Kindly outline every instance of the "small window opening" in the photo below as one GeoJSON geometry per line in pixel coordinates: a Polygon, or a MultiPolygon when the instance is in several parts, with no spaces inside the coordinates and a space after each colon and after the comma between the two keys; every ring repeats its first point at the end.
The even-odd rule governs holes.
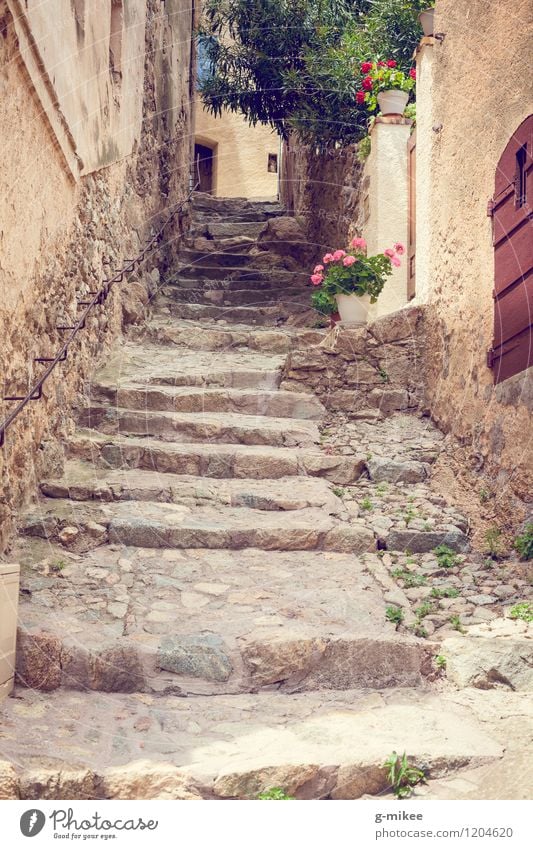
{"type": "Polygon", "coordinates": [[[278,155],[273,153],[268,153],[268,162],[267,169],[269,173],[278,173],[278,155]]]}
{"type": "Polygon", "coordinates": [[[516,195],[516,207],[519,208],[526,205],[527,195],[527,176],[526,172],[527,150],[527,145],[523,145],[516,153],[516,166],[517,164],[515,189],[516,195]]]}

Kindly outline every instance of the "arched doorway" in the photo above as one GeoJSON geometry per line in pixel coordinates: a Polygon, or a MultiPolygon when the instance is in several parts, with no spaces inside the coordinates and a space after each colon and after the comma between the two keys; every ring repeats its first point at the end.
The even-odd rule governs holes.
{"type": "Polygon", "coordinates": [[[495,193],[489,204],[489,213],[492,217],[494,254],[494,335],[492,347],[488,353],[488,366],[494,370],[494,383],[499,383],[533,365],[533,114],[525,119],[512,136],[505,148],[496,168],[495,183],[495,193]]]}

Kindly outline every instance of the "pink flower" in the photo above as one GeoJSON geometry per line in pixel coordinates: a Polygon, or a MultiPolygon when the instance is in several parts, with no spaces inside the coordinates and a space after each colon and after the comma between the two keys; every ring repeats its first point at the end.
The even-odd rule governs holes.
{"type": "Polygon", "coordinates": [[[405,248],[403,244],[398,242],[394,244],[394,249],[395,253],[399,255],[403,255],[405,252],[405,248]]]}
{"type": "Polygon", "coordinates": [[[310,278],[311,281],[314,286],[318,286],[322,283],[324,279],[323,275],[319,274],[313,274],[310,278]]]}
{"type": "Polygon", "coordinates": [[[417,69],[413,68],[409,71],[409,75],[412,79],[416,80],[416,70],[417,69]]]}
{"type": "Polygon", "coordinates": [[[344,257],[343,262],[343,266],[348,267],[352,265],[356,262],[358,261],[357,258],[351,255],[348,255],[344,257]]]}
{"type": "Polygon", "coordinates": [[[395,255],[395,250],[391,248],[388,248],[383,251],[384,255],[392,259],[395,255]]]}
{"type": "Polygon", "coordinates": [[[401,266],[401,262],[398,256],[394,255],[389,259],[391,260],[391,264],[396,267],[400,267],[401,266]]]}
{"type": "Polygon", "coordinates": [[[336,261],[340,260],[344,257],[346,256],[346,251],[342,250],[336,250],[333,254],[333,260],[336,261]]]}
{"type": "Polygon", "coordinates": [[[373,82],[371,76],[367,76],[363,78],[362,83],[362,88],[367,91],[371,90],[373,86],[373,82]]]}
{"type": "Polygon", "coordinates": [[[364,238],[359,237],[355,237],[350,243],[350,247],[363,251],[366,250],[367,244],[364,238]]]}
{"type": "Polygon", "coordinates": [[[397,66],[397,62],[393,60],[388,60],[387,63],[386,62],[388,68],[394,68],[397,66]]]}
{"type": "Polygon", "coordinates": [[[374,63],[370,62],[366,61],[361,64],[361,71],[363,74],[367,74],[372,70],[373,64],[374,63]]]}
{"type": "Polygon", "coordinates": [[[320,265],[316,265],[314,269],[313,274],[318,274],[324,271],[324,266],[319,264],[320,265]]]}
{"type": "Polygon", "coordinates": [[[327,264],[333,261],[334,259],[333,255],[330,253],[326,253],[323,258],[323,260],[322,260],[324,264],[327,264]]]}
{"type": "Polygon", "coordinates": [[[356,103],[357,105],[361,105],[365,103],[366,95],[367,94],[363,91],[361,90],[356,92],[356,103]]]}

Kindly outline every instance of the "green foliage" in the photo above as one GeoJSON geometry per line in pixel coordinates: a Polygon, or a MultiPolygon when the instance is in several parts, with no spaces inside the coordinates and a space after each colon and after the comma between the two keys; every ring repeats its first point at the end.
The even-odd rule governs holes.
{"type": "Polygon", "coordinates": [[[380,378],[383,383],[387,383],[390,382],[390,378],[386,370],[381,367],[378,372],[380,378]]]}
{"type": "Polygon", "coordinates": [[[418,622],[434,611],[433,606],[431,602],[425,601],[415,611],[418,622]]]}
{"type": "Polygon", "coordinates": [[[398,799],[409,797],[412,793],[413,788],[420,783],[425,783],[425,772],[409,763],[405,751],[401,757],[394,750],[386,761],[383,766],[388,769],[388,778],[394,794],[398,799]]]}
{"type": "Polygon", "coordinates": [[[323,287],[321,287],[311,294],[311,303],[313,308],[322,315],[327,316],[337,311],[337,304],[333,296],[326,292],[323,287]]]}
{"type": "Polygon", "coordinates": [[[416,102],[412,100],[406,107],[404,111],[404,117],[410,119],[412,122],[412,131],[416,126],[416,102]]]}
{"type": "Polygon", "coordinates": [[[334,495],[342,499],[345,493],[345,489],[341,487],[336,486],[332,488],[332,491],[334,495]]]}
{"type": "Polygon", "coordinates": [[[372,511],[373,509],[373,504],[371,500],[367,497],[366,497],[361,500],[360,505],[361,509],[367,511],[372,511]]]}
{"type": "Polygon", "coordinates": [[[443,670],[446,669],[447,661],[446,657],[440,654],[435,656],[435,664],[439,670],[443,670]]]}
{"type": "Polygon", "coordinates": [[[457,565],[457,555],[452,549],[445,545],[438,545],[433,551],[437,558],[437,561],[440,568],[452,568],[457,565]]]}
{"type": "Polygon", "coordinates": [[[454,615],[450,617],[450,623],[453,629],[461,633],[465,633],[465,630],[462,624],[458,615],[454,615]]]}
{"type": "Polygon", "coordinates": [[[491,496],[491,495],[490,491],[485,488],[481,488],[479,491],[479,495],[480,503],[483,504],[487,502],[491,496]]]}
{"type": "Polygon", "coordinates": [[[377,485],[375,490],[376,494],[377,494],[381,496],[387,493],[388,489],[387,484],[385,483],[381,483],[377,485]]]}
{"type": "Polygon", "coordinates": [[[392,577],[402,580],[404,588],[412,588],[422,586],[427,583],[427,578],[423,575],[409,572],[400,568],[397,568],[391,573],[392,577]]]}
{"type": "Polygon", "coordinates": [[[359,142],[357,146],[357,158],[359,162],[364,163],[370,154],[371,150],[371,139],[370,135],[365,135],[359,142]]]}
{"type": "Polygon", "coordinates": [[[355,92],[359,87],[361,62],[370,59],[395,59],[401,70],[408,71],[412,62],[412,53],[422,33],[416,15],[425,4],[420,0],[205,0],[203,18],[198,31],[200,42],[211,70],[199,87],[207,109],[217,116],[224,109],[242,113],[252,125],[259,123],[270,125],[285,139],[294,130],[304,143],[325,147],[360,141],[367,133],[368,111],[356,103],[355,92]]]}
{"type": "Polygon", "coordinates": [[[528,622],[533,622],[533,604],[529,602],[522,602],[517,604],[512,607],[509,614],[510,618],[515,619],[519,619],[528,622]]]}
{"type": "Polygon", "coordinates": [[[485,552],[495,559],[501,555],[503,550],[502,535],[502,531],[497,526],[493,526],[486,531],[484,536],[485,546],[485,552]]]}
{"type": "Polygon", "coordinates": [[[533,557],[533,523],[527,523],[523,532],[514,539],[513,547],[518,553],[523,560],[531,560],[533,557]]]}
{"type": "Polygon", "coordinates": [[[386,610],[385,616],[388,621],[398,625],[402,623],[404,619],[404,612],[402,608],[397,606],[388,606],[386,610]]]}
{"type": "Polygon", "coordinates": [[[445,598],[454,598],[459,597],[460,593],[458,589],[451,587],[433,587],[431,591],[431,596],[436,599],[445,598]]]}
{"type": "Polygon", "coordinates": [[[418,516],[417,511],[413,507],[409,507],[404,511],[403,516],[406,526],[408,527],[411,521],[418,516]]]}
{"type": "Polygon", "coordinates": [[[294,800],[294,798],[286,794],[283,788],[278,787],[270,788],[257,796],[257,800],[294,800]]]}

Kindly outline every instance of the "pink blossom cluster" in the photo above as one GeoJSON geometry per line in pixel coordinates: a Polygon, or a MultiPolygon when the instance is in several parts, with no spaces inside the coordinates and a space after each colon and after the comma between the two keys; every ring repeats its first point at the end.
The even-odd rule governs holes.
{"type": "MultiPolygon", "coordinates": [[[[349,253],[342,249],[338,249],[333,252],[329,252],[324,255],[322,259],[322,264],[316,265],[310,278],[311,283],[315,286],[321,285],[325,277],[325,267],[334,262],[342,262],[342,266],[349,267],[358,262],[360,257],[349,253]]],[[[405,246],[401,243],[397,241],[392,248],[388,248],[383,251],[384,255],[390,258],[391,264],[396,267],[402,265],[399,257],[405,253],[405,246]]],[[[364,255],[366,252],[367,244],[364,238],[358,237],[354,237],[350,243],[349,247],[355,250],[356,254],[364,255]]]]}

